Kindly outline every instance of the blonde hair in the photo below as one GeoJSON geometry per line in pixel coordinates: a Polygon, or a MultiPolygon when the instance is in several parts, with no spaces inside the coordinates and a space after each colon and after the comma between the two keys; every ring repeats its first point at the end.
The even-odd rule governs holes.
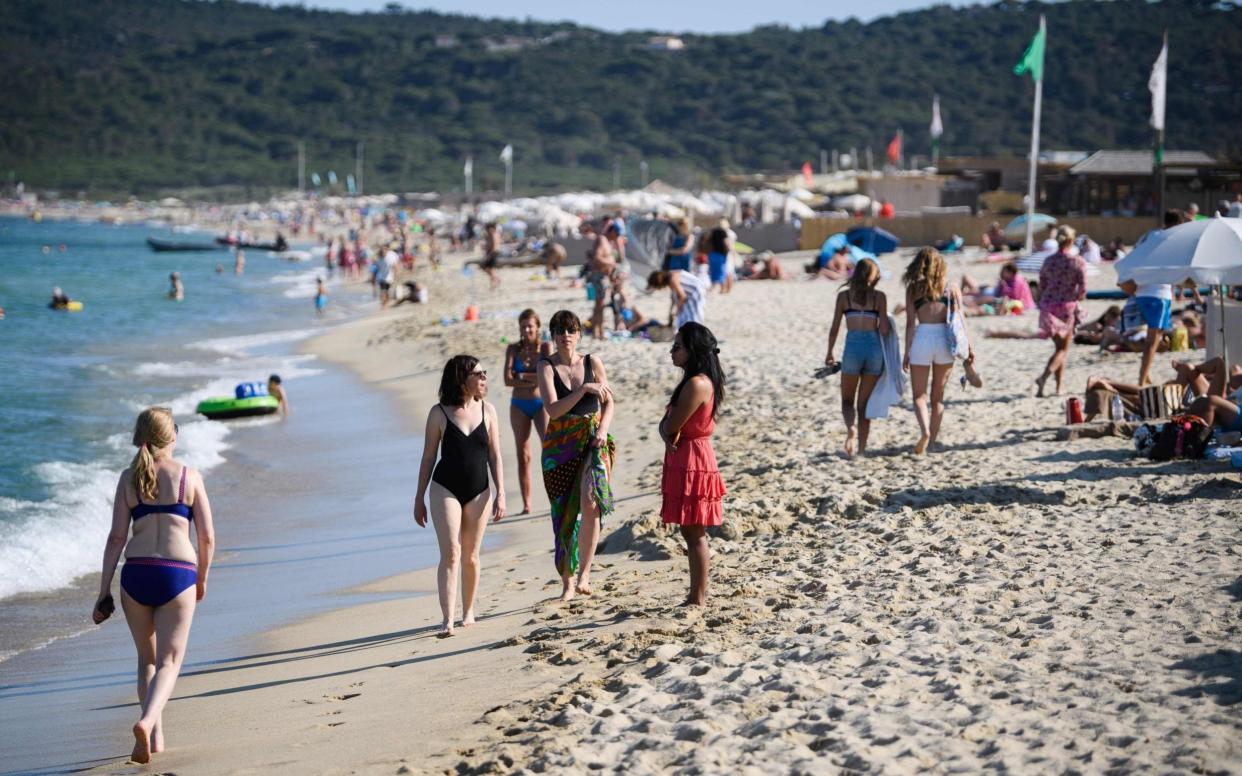
{"type": "Polygon", "coordinates": [[[690,223],[688,219],[684,217],[679,217],[672,222],[678,232],[684,235],[688,235],[691,230],[690,223]]]}
{"type": "Polygon", "coordinates": [[[1064,247],[1073,243],[1076,236],[1075,230],[1070,225],[1062,225],[1056,228],[1056,240],[1059,247],[1064,247]]]}
{"type": "Polygon", "coordinates": [[[152,501],[158,498],[158,487],[154,465],[154,451],[162,450],[176,440],[175,426],[171,410],[165,407],[151,407],[141,412],[136,421],[132,443],[139,448],[131,463],[132,482],[137,493],[141,499],[152,501]]]}
{"type": "Polygon", "coordinates": [[[915,298],[937,299],[944,294],[947,281],[947,267],[943,256],[934,248],[924,246],[906,268],[903,278],[905,285],[913,291],[915,298]]]}
{"type": "Polygon", "coordinates": [[[870,259],[864,258],[858,261],[850,278],[844,285],[847,289],[848,295],[847,299],[859,305],[866,304],[868,291],[874,289],[880,278],[880,272],[877,264],[870,259]]]}

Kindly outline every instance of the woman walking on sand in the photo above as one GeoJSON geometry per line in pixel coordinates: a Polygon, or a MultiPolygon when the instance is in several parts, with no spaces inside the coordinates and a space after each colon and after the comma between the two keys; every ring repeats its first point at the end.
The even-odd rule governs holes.
{"type": "Polygon", "coordinates": [[[614,511],[610,477],[615,455],[615,442],[608,433],[614,409],[604,365],[598,357],[575,352],[583,327],[573,312],[563,309],[552,316],[549,326],[556,352],[539,360],[538,386],[548,420],[543,439],[542,468],[550,506],[555,539],[555,563],[563,584],[560,600],[568,601],[577,593],[591,595],[590,573],[603,517],[614,511]]]}
{"type": "Polygon", "coordinates": [[[428,413],[414,511],[415,522],[425,528],[429,511],[424,497],[429,494],[431,516],[441,554],[436,577],[442,616],[441,638],[454,635],[458,566],[462,576],[462,627],[475,623],[475,598],[480,576],[480,551],[489,513],[495,522],[505,516],[505,497],[497,412],[484,398],[487,392],[486,371],[480,369],[478,359],[468,355],[457,355],[446,361],[439,390],[439,402],[428,413]],[[488,480],[489,467],[496,491],[494,502],[488,480]]]}
{"type": "Polygon", "coordinates": [[[548,418],[538,393],[537,376],[537,364],[542,357],[550,355],[552,351],[550,343],[540,342],[541,322],[535,310],[529,308],[522,311],[519,317],[520,340],[507,346],[504,367],[505,384],[513,388],[509,413],[517,450],[518,476],[523,504],[522,515],[531,513],[531,456],[529,444],[532,428],[541,440],[548,418]]]}
{"type": "Polygon", "coordinates": [[[866,414],[868,401],[884,371],[884,353],[881,338],[889,335],[889,324],[886,295],[875,288],[881,276],[878,266],[871,259],[862,259],[857,264],[851,278],[838,294],[831,326],[825,366],[837,365],[833,355],[841,323],[844,318],[847,332],[841,366],[841,409],[847,432],[845,451],[846,457],[865,454],[871,424],[866,414]]]}
{"type": "Polygon", "coordinates": [[[142,715],[132,728],[135,743],[131,757],[136,763],[149,763],[152,754],[165,750],[162,710],[172,693],[183,662],[196,602],[203,600],[214,549],[214,535],[211,509],[200,473],[173,459],[178,429],[168,408],[157,407],[145,409],[137,418],[132,443],[139,448],[129,468],[122,472],[116,490],[111,528],[104,551],[99,595],[92,614],[95,624],[103,623],[116,608],[110,590],[117,563],[124,551],[125,560],[120,581],[122,607],[138,653],[137,694],[142,715]],[[197,536],[197,549],[191,539],[191,526],[197,536]]]}
{"type": "Polygon", "coordinates": [[[1070,226],[1063,225],[1056,230],[1057,252],[1046,258],[1041,268],[1038,291],[1039,325],[1041,336],[1052,339],[1054,351],[1040,377],[1036,379],[1037,397],[1044,397],[1046,381],[1052,376],[1055,380],[1055,393],[1061,394],[1065,367],[1075,331],[1085,317],[1079,304],[1086,297],[1087,285],[1086,262],[1070,250],[1074,242],[1075,232],[1070,226]]]}
{"type": "Polygon", "coordinates": [[[902,367],[910,373],[915,415],[920,428],[920,437],[914,452],[920,455],[936,442],[943,418],[945,389],[953,364],[953,357],[948,344],[948,314],[950,301],[960,309],[962,303],[959,289],[948,287],[946,263],[942,255],[933,248],[925,247],[919,251],[904,273],[903,280],[906,286],[905,314],[906,318],[905,354],[902,367]]]}
{"type": "Polygon", "coordinates": [[[722,522],[722,498],[726,492],[710,440],[715,427],[714,420],[725,397],[725,377],[718,358],[717,340],[708,328],[698,323],[686,323],[676,334],[670,351],[672,362],[683,370],[682,379],[674,390],[658,429],[665,448],[661,487],[662,498],[661,515],[662,523],[679,525],[687,544],[690,575],[689,591],[683,606],[701,606],[705,604],[709,575],[709,552],[706,531],[707,526],[719,526],[722,522]]]}

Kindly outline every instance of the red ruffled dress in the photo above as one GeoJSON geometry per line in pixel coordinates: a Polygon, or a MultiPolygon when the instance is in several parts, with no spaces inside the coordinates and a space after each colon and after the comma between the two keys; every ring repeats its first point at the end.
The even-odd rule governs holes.
{"type": "Polygon", "coordinates": [[[694,412],[682,428],[676,451],[665,454],[661,486],[662,500],[661,517],[664,524],[720,526],[723,518],[722,499],[726,491],[710,440],[714,427],[711,401],[694,412]]]}

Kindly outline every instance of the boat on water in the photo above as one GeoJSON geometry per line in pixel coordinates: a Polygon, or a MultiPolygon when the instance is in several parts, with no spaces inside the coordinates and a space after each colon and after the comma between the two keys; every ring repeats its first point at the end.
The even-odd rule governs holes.
{"type": "Polygon", "coordinates": [[[148,236],[147,243],[152,250],[158,252],[195,252],[214,251],[218,250],[222,247],[214,243],[200,243],[182,242],[157,238],[148,236]]]}
{"type": "Polygon", "coordinates": [[[285,252],[289,247],[287,242],[282,236],[278,236],[276,240],[272,242],[265,242],[245,241],[234,238],[226,237],[219,237],[215,238],[216,244],[222,247],[228,247],[279,252],[285,252]]]}

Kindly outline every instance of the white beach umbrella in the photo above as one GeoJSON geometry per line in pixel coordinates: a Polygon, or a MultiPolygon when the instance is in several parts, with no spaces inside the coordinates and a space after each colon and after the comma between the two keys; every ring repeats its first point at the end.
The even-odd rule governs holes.
{"type": "Polygon", "coordinates": [[[1177,284],[1188,280],[1207,285],[1242,285],[1242,218],[1215,218],[1189,222],[1167,229],[1149,232],[1116,267],[1120,280],[1133,280],[1138,284],[1159,283],[1177,284]]]}

